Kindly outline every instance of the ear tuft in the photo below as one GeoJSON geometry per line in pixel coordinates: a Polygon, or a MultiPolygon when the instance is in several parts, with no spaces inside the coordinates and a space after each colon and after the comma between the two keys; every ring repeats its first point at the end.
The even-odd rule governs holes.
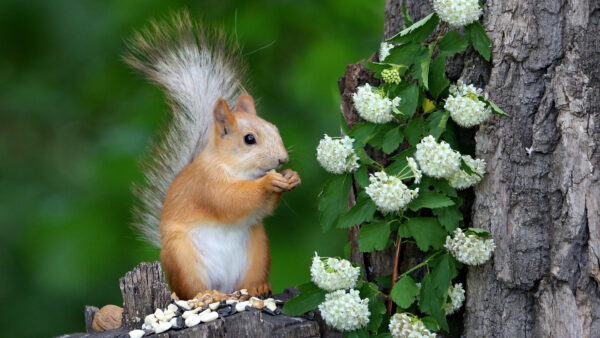
{"type": "Polygon", "coordinates": [[[235,124],[235,118],[232,112],[231,112],[227,103],[223,98],[219,98],[213,109],[213,113],[216,125],[218,125],[220,132],[221,136],[227,135],[231,130],[231,129],[235,124]]]}
{"type": "Polygon", "coordinates": [[[236,106],[236,112],[243,112],[256,114],[255,104],[253,99],[250,95],[246,94],[241,94],[238,99],[236,106]]]}

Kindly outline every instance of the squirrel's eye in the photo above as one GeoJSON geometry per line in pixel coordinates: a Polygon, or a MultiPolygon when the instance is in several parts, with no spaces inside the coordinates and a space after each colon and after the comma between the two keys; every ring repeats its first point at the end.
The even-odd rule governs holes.
{"type": "Polygon", "coordinates": [[[249,133],[244,136],[244,142],[249,145],[255,144],[256,142],[255,136],[254,135],[249,133]]]}

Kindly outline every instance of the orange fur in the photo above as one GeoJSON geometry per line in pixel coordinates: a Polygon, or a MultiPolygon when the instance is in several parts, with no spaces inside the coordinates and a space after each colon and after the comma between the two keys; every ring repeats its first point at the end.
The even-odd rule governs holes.
{"type": "MultiPolygon", "coordinates": [[[[251,96],[241,95],[237,105],[246,111],[231,112],[224,101],[220,100],[215,107],[215,122],[206,146],[197,158],[179,173],[168,189],[163,209],[160,227],[162,247],[161,259],[172,289],[181,299],[188,299],[207,288],[206,265],[190,237],[190,231],[207,224],[227,227],[250,223],[250,235],[247,247],[247,260],[247,271],[239,286],[248,289],[267,283],[270,265],[270,257],[267,239],[261,218],[272,213],[279,201],[282,191],[288,191],[301,183],[297,173],[287,169],[282,173],[268,171],[287,161],[287,155],[274,126],[256,116],[251,96]],[[248,132],[255,134],[258,143],[248,146],[241,141],[248,132]]],[[[209,240],[220,241],[219,237],[209,240]]]]}

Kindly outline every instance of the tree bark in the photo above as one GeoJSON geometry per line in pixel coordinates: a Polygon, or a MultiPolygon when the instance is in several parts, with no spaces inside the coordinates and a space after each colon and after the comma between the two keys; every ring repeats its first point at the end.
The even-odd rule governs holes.
{"type": "MultiPolygon", "coordinates": [[[[489,64],[470,49],[448,60],[447,75],[453,81],[460,79],[484,89],[492,100],[511,116],[507,118],[495,116],[475,130],[476,156],[485,159],[488,164],[486,177],[476,188],[469,225],[490,230],[497,245],[492,261],[480,267],[469,267],[467,275],[467,297],[464,316],[464,336],[472,337],[600,337],[600,18],[600,0],[569,1],[553,0],[487,0],[482,21],[492,41],[492,58],[489,64]]],[[[432,12],[430,3],[423,1],[387,0],[384,37],[389,38],[402,29],[402,4],[406,5],[414,22],[432,12]]],[[[389,260],[367,261],[360,261],[370,271],[390,271],[389,260]]],[[[342,107],[348,122],[353,108],[344,107],[344,97],[342,107]]],[[[465,138],[475,131],[461,129],[465,138]]],[[[355,240],[356,229],[350,229],[349,236],[355,240]]],[[[403,261],[409,260],[411,255],[405,251],[403,261]]],[[[347,92],[352,92],[352,88],[339,86],[347,92]]]]}

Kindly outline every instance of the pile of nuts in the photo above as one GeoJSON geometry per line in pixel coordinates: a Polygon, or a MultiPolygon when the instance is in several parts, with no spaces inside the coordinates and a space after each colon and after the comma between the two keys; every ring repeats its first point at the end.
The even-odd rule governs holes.
{"type": "Polygon", "coordinates": [[[226,317],[241,312],[253,309],[257,309],[262,311],[271,315],[277,315],[281,313],[281,309],[277,306],[284,303],[271,298],[262,300],[258,298],[249,296],[247,290],[243,289],[230,294],[227,294],[212,290],[197,295],[194,299],[186,301],[180,300],[175,300],[164,309],[158,309],[152,314],[145,317],[142,329],[133,330],[128,333],[131,338],[140,338],[146,335],[156,334],[164,332],[171,329],[179,330],[185,328],[193,327],[201,323],[205,323],[213,321],[220,317],[226,317]]]}

